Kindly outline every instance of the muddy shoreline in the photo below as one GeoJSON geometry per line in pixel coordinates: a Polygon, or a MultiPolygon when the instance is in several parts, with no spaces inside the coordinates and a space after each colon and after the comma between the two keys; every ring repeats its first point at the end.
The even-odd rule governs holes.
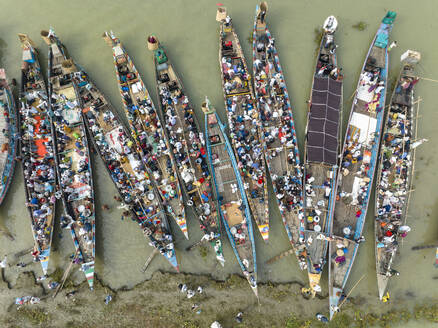
{"type": "MultiPolygon", "coordinates": [[[[311,300],[305,298],[301,292],[302,282],[276,284],[268,283],[259,284],[260,304],[251,291],[245,279],[234,274],[224,281],[217,281],[207,275],[177,274],[158,271],[152,274],[152,278],[131,288],[112,289],[103,284],[97,276],[94,291],[90,291],[86,282],[76,285],[71,279],[66,280],[64,289],[53,299],[54,291],[37,282],[34,274],[29,271],[20,273],[15,283],[0,280],[0,301],[3,305],[0,310],[0,322],[2,327],[155,327],[209,327],[212,322],[217,320],[225,327],[396,327],[402,327],[405,322],[416,319],[424,321],[424,327],[438,324],[438,299],[429,299],[424,306],[409,307],[409,300],[413,295],[407,297],[407,301],[401,301],[385,304],[369,304],[363,297],[349,298],[344,305],[343,310],[328,326],[313,319],[316,312],[326,313],[328,300],[326,294],[311,300]],[[15,298],[26,295],[35,296],[41,299],[40,304],[15,305],[15,298]],[[203,292],[189,299],[178,288],[178,284],[186,284],[189,289],[196,290],[198,286],[202,286],[203,292]],[[243,311],[243,322],[239,325],[235,320],[235,316],[239,311],[243,311]],[[107,306],[104,301],[107,295],[112,295],[112,300],[107,306]],[[65,296],[75,290],[73,297],[65,296]],[[193,304],[197,305],[196,309],[192,309],[193,304]]],[[[51,274],[45,282],[59,280],[63,273],[59,268],[51,274]]]]}

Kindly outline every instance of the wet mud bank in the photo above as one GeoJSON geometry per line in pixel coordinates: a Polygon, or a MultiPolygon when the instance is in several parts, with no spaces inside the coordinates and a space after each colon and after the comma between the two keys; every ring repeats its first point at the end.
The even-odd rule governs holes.
{"type": "MultiPolygon", "coordinates": [[[[21,272],[13,285],[4,280],[0,281],[1,294],[0,323],[2,327],[154,327],[209,327],[213,321],[219,321],[223,327],[393,327],[400,327],[409,320],[419,319],[425,322],[424,328],[438,323],[438,311],[437,300],[431,300],[422,306],[409,307],[413,295],[407,295],[406,301],[376,305],[368,303],[363,297],[348,298],[343,307],[343,311],[328,325],[320,323],[314,319],[316,312],[324,313],[328,302],[326,294],[311,300],[303,296],[301,292],[302,284],[297,282],[281,284],[260,284],[260,301],[253,295],[245,279],[236,275],[230,275],[226,281],[217,281],[206,275],[175,274],[160,272],[155,272],[150,280],[141,283],[130,289],[122,288],[115,290],[105,286],[97,277],[94,290],[90,291],[86,282],[76,285],[71,280],[67,279],[63,288],[54,299],[54,292],[38,283],[32,272],[21,272]],[[40,298],[40,302],[36,304],[15,305],[15,298],[27,295],[40,298]],[[195,292],[191,298],[178,287],[182,284],[195,292]],[[234,320],[238,312],[243,312],[243,323],[238,323],[234,320]],[[112,300],[106,305],[105,298],[111,294],[112,300]],[[198,286],[202,286],[202,293],[197,292],[198,286]]],[[[62,270],[55,270],[46,281],[59,281],[63,274],[62,270]]]]}

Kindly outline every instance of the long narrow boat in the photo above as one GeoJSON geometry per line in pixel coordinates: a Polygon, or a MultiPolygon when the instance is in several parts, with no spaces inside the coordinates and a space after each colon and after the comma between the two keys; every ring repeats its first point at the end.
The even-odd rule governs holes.
{"type": "Polygon", "coordinates": [[[136,151],[135,143],[115,110],[105,97],[102,92],[97,89],[83,69],[75,75],[74,80],[79,92],[83,116],[90,138],[97,152],[100,156],[118,191],[123,201],[135,215],[136,221],[146,236],[151,240],[152,246],[159,250],[162,255],[179,271],[174,248],[173,239],[165,212],[161,205],[161,201],[155,184],[151,182],[151,177],[141,159],[141,154],[136,151]]]}
{"type": "Polygon", "coordinates": [[[55,139],[55,160],[59,187],[64,208],[64,215],[61,221],[62,227],[70,230],[76,251],[77,257],[91,289],[93,288],[95,255],[95,208],[93,182],[90,154],[85,127],[82,119],[80,103],[75,85],[73,83],[73,75],[77,70],[65,47],[51,28],[49,31],[42,31],[41,36],[49,47],[48,59],[49,109],[53,114],[53,120],[55,139]]]}
{"type": "Polygon", "coordinates": [[[324,21],[321,41],[314,71],[307,118],[305,146],[304,182],[305,218],[305,235],[307,254],[307,265],[310,287],[313,295],[321,291],[320,280],[326,259],[328,244],[327,239],[331,234],[331,225],[336,194],[336,184],[339,162],[341,122],[343,87],[342,89],[343,78],[338,67],[336,52],[336,47],[334,35],[338,24],[335,16],[330,16],[324,21]]]}
{"type": "Polygon", "coordinates": [[[187,239],[188,235],[185,211],[180,187],[176,173],[177,168],[170,153],[169,142],[163,129],[157,112],[150,96],[141,78],[141,77],[120,41],[112,32],[105,32],[103,36],[106,43],[112,47],[114,61],[119,89],[123,102],[126,115],[127,116],[132,135],[138,150],[143,155],[142,159],[151,173],[158,185],[160,196],[165,204],[165,208],[167,212],[176,222],[187,239]]]}
{"type": "Polygon", "coordinates": [[[244,181],[244,185],[249,205],[263,239],[267,241],[269,237],[269,210],[263,147],[261,143],[260,116],[257,110],[251,79],[239,40],[234,30],[231,19],[228,15],[225,7],[219,7],[217,12],[216,19],[220,24],[219,49],[219,62],[221,70],[223,92],[226,107],[232,145],[237,159],[239,169],[244,181]]]}
{"type": "Polygon", "coordinates": [[[0,105],[1,109],[0,126],[1,131],[0,140],[0,174],[1,178],[0,183],[0,205],[3,203],[12,181],[15,169],[16,156],[18,147],[17,136],[17,113],[14,98],[10,89],[4,69],[0,69],[0,105]]]}
{"type": "Polygon", "coordinates": [[[304,221],[302,187],[302,176],[300,160],[292,109],[283,73],[273,38],[267,27],[265,17],[268,9],[267,3],[263,2],[256,9],[253,37],[253,72],[255,84],[255,91],[261,123],[261,134],[264,148],[267,167],[272,180],[279,210],[289,239],[295,251],[301,270],[306,268],[306,255],[303,243],[304,237],[304,221]]]}
{"type": "Polygon", "coordinates": [[[329,283],[330,315],[331,319],[334,313],[339,310],[339,301],[351,270],[359,246],[359,242],[363,240],[362,233],[368,206],[377,159],[380,141],[384,111],[387,85],[388,67],[388,53],[389,35],[396,16],[396,12],[388,12],[383,21],[369,49],[356,89],[344,143],[337,183],[337,193],[333,220],[332,239],[329,243],[329,283]]]}
{"type": "Polygon", "coordinates": [[[418,107],[414,102],[414,85],[418,82],[418,78],[414,75],[416,65],[421,57],[419,52],[408,50],[402,57],[402,67],[397,84],[393,92],[384,124],[377,176],[376,187],[375,216],[376,268],[379,297],[381,300],[385,293],[389,279],[396,272],[392,266],[398,247],[398,240],[404,237],[410,229],[406,224],[410,197],[411,193],[413,166],[415,155],[416,124],[418,107]]]}
{"type": "Polygon", "coordinates": [[[258,298],[257,281],[257,272],[256,253],[251,215],[243,185],[243,181],[238,170],[238,165],[225,130],[225,125],[222,124],[214,108],[210,107],[208,98],[202,106],[205,116],[205,129],[208,158],[215,186],[214,195],[217,201],[223,223],[232,247],[239,264],[254,293],[258,298]]]}
{"type": "Polygon", "coordinates": [[[24,34],[18,34],[23,51],[22,55],[20,105],[19,115],[20,143],[20,151],[24,180],[26,202],[31,220],[31,226],[35,244],[33,253],[35,260],[42,264],[43,275],[47,274],[49,262],[54,223],[56,198],[56,168],[54,156],[54,134],[51,116],[49,114],[49,105],[46,87],[38,59],[38,54],[32,41],[24,34]]]}
{"type": "Polygon", "coordinates": [[[208,165],[204,136],[197,119],[193,107],[184,91],[183,86],[166,52],[155,36],[148,36],[148,48],[153,51],[156,72],[157,92],[159,96],[161,113],[173,155],[179,171],[179,177],[186,195],[193,207],[200,222],[200,226],[204,234],[203,239],[209,241],[214,249],[218,261],[223,265],[225,260],[223,255],[220,237],[220,224],[215,203],[212,199],[211,177],[208,165]]]}

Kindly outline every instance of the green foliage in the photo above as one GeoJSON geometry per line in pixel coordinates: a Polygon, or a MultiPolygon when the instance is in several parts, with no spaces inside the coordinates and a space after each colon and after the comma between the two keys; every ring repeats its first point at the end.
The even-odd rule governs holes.
{"type": "Polygon", "coordinates": [[[311,327],[312,321],[313,320],[306,320],[298,318],[296,314],[294,313],[292,313],[287,320],[286,323],[285,327],[288,328],[307,328],[311,327]]]}
{"type": "Polygon", "coordinates": [[[247,284],[247,280],[236,275],[231,275],[227,280],[223,282],[219,282],[214,285],[214,286],[217,290],[221,290],[230,288],[231,289],[239,287],[241,287],[247,284]]]}
{"type": "Polygon", "coordinates": [[[200,246],[199,247],[199,253],[201,257],[201,258],[206,259],[208,255],[208,253],[209,251],[207,246],[203,245],[202,245],[200,246]]]}
{"type": "Polygon", "coordinates": [[[200,328],[201,326],[195,321],[188,320],[188,321],[183,322],[182,325],[183,328],[200,328]]]}
{"type": "Polygon", "coordinates": [[[34,325],[40,325],[49,321],[50,319],[50,315],[45,312],[44,309],[38,308],[33,308],[23,307],[17,310],[17,316],[20,316],[28,321],[34,325]]]}
{"type": "Polygon", "coordinates": [[[353,320],[348,314],[341,312],[335,315],[330,322],[329,327],[338,328],[349,328],[352,326],[353,320]]]}
{"type": "Polygon", "coordinates": [[[414,317],[417,319],[424,319],[433,322],[438,323],[438,305],[436,304],[429,306],[425,305],[421,306],[416,306],[414,310],[414,317]]]}
{"type": "Polygon", "coordinates": [[[365,22],[361,21],[359,22],[354,25],[352,25],[352,27],[360,31],[364,31],[368,26],[369,25],[365,22]]]}
{"type": "Polygon", "coordinates": [[[54,272],[48,275],[53,281],[60,282],[62,279],[64,272],[61,268],[56,268],[54,272]]]}

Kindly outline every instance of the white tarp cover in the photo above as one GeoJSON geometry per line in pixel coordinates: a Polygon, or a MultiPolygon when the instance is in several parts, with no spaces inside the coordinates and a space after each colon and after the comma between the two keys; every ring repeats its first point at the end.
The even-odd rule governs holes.
{"type": "Polygon", "coordinates": [[[143,170],[138,171],[138,170],[135,169],[141,166],[141,161],[137,160],[134,156],[133,154],[128,154],[127,156],[130,163],[136,176],[139,180],[143,180],[144,179],[144,175],[143,170]]]}
{"type": "Polygon", "coordinates": [[[141,92],[143,88],[141,82],[137,82],[137,83],[131,85],[133,95],[134,94],[141,92]]]}
{"type": "Polygon", "coordinates": [[[119,128],[116,128],[106,134],[105,137],[106,140],[109,145],[113,148],[120,154],[124,153],[123,152],[123,150],[122,145],[118,139],[119,135],[119,128]]]}
{"type": "Polygon", "coordinates": [[[369,103],[373,100],[374,96],[374,92],[375,88],[370,92],[367,91],[372,87],[368,84],[366,84],[360,86],[359,85],[357,98],[367,103],[369,103]]]}
{"type": "Polygon", "coordinates": [[[355,176],[352,188],[352,201],[354,204],[357,200],[360,188],[360,185],[363,179],[355,176]]]}
{"type": "Polygon", "coordinates": [[[116,57],[124,54],[124,52],[120,45],[118,45],[113,48],[114,49],[114,53],[116,57]]]}
{"type": "Polygon", "coordinates": [[[350,125],[357,127],[359,130],[359,138],[358,142],[362,144],[368,144],[374,140],[374,134],[376,130],[377,123],[376,119],[364,114],[357,113],[353,113],[350,123],[350,125]]]}

